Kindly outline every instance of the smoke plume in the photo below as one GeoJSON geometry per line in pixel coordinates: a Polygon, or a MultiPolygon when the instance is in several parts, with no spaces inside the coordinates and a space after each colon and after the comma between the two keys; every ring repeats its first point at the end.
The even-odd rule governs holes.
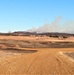
{"type": "Polygon", "coordinates": [[[27,31],[30,32],[40,32],[38,33],[47,32],[57,32],[61,33],[59,32],[64,33],[74,33],[74,21],[68,21],[64,23],[61,23],[62,19],[62,17],[58,17],[50,24],[45,24],[42,26],[38,28],[33,28],[27,31]]]}

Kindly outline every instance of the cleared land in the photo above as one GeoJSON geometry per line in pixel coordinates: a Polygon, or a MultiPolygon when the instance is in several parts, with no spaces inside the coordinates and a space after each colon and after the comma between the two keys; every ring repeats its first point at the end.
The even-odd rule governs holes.
{"type": "MultiPolygon", "coordinates": [[[[58,48],[60,45],[56,48],[37,48],[34,46],[34,49],[33,47],[31,48],[20,47],[19,43],[22,44],[22,42],[26,40],[22,39],[20,40],[24,40],[21,42],[20,41],[16,42],[17,39],[16,38],[14,35],[15,38],[11,39],[8,39],[12,37],[12,36],[10,37],[7,39],[6,37],[1,39],[0,42],[0,49],[1,47],[0,53],[2,54],[3,52],[3,55],[0,55],[0,75],[2,74],[13,75],[13,74],[18,75],[36,75],[34,74],[39,75],[73,75],[74,73],[74,62],[70,60],[66,57],[63,55],[59,53],[62,52],[74,52],[74,48],[58,48]],[[14,41],[12,40],[14,39],[14,41]]],[[[45,42],[43,41],[39,38],[36,39],[40,39],[40,41],[37,41],[38,42],[45,42]]],[[[70,40],[70,39],[69,40],[70,42],[74,43],[71,41],[70,40]]],[[[28,42],[33,40],[28,40],[30,41],[26,41],[28,42]]],[[[56,40],[54,38],[54,40],[52,42],[56,40]]],[[[37,42],[36,41],[34,39],[33,41],[34,41],[37,42]]],[[[30,42],[33,43],[35,42],[30,42]]],[[[24,36],[23,38],[25,38],[24,36]]],[[[45,40],[47,40],[46,38],[45,40]]],[[[58,38],[57,40],[59,40],[58,38]]],[[[67,41],[66,43],[68,43],[67,41]]],[[[47,44],[46,42],[45,44],[47,44]]],[[[43,45],[41,46],[43,47],[43,45]]]]}

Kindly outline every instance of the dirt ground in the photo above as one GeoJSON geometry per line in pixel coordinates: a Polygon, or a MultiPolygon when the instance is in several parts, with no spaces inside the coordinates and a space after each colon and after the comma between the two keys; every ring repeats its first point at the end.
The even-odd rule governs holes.
{"type": "Polygon", "coordinates": [[[59,53],[60,52],[69,51],[67,52],[71,51],[74,52],[74,48],[61,48],[63,49],[55,48],[57,49],[51,48],[41,48],[31,49],[33,48],[29,49],[28,48],[25,50],[32,50],[30,49],[34,50],[38,50],[37,52],[33,53],[24,54],[18,55],[13,55],[13,56],[11,55],[4,58],[2,56],[0,59],[0,75],[2,74],[6,75],[4,74],[13,75],[11,74],[20,75],[26,75],[24,74],[29,75],[27,74],[31,75],[29,74],[33,75],[37,74],[38,75],[73,75],[74,73],[74,62],[64,56],[59,53]]]}
{"type": "Polygon", "coordinates": [[[5,74],[10,75],[74,75],[74,61],[69,58],[66,56],[60,53],[63,52],[74,52],[74,48],[20,48],[17,46],[18,49],[14,48],[13,49],[9,48],[7,48],[4,46],[3,45],[4,49],[0,50],[0,54],[1,52],[0,57],[0,75],[2,74],[3,75],[7,75],[5,74]],[[19,50],[21,50],[23,51],[19,53],[19,50]],[[26,52],[23,52],[24,51],[26,52]]]}
{"type": "Polygon", "coordinates": [[[70,42],[74,42],[74,37],[69,37],[65,39],[61,38],[57,38],[44,36],[43,37],[37,36],[38,37],[32,36],[0,36],[0,41],[2,39],[6,40],[4,39],[11,40],[23,40],[28,41],[26,40],[31,41],[47,41],[60,42],[60,41],[63,42],[65,41],[70,42]]]}

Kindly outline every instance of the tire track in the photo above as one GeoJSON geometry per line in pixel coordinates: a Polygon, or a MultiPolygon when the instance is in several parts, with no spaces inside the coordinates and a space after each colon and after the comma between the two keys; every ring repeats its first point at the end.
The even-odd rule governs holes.
{"type": "Polygon", "coordinates": [[[58,57],[60,56],[56,57],[57,62],[60,67],[59,68],[59,72],[62,71],[64,71],[65,74],[65,72],[70,75],[73,74],[71,70],[72,70],[70,67],[70,65],[68,65],[69,63],[65,61],[62,61],[64,60],[58,57]],[[61,66],[62,69],[60,69],[61,66]]]}
{"type": "MultiPolygon", "coordinates": [[[[10,75],[14,74],[18,75],[20,75],[18,74],[23,75],[21,74],[26,75],[24,74],[29,75],[73,75],[74,73],[74,63],[66,59],[66,58],[59,54],[59,51],[66,51],[63,49],[38,49],[40,50],[36,53],[35,54],[21,55],[15,58],[10,57],[10,59],[5,59],[5,62],[3,59],[2,63],[0,60],[0,75],[1,73],[4,74],[10,74],[10,75]]],[[[67,49],[66,50],[67,52],[67,49]]]]}
{"type": "Polygon", "coordinates": [[[27,74],[31,67],[34,63],[38,57],[37,55],[30,65],[27,70],[26,73],[27,74]]]}

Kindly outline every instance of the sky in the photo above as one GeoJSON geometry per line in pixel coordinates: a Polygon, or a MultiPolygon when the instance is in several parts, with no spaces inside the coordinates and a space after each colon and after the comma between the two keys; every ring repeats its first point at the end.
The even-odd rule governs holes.
{"type": "Polygon", "coordinates": [[[0,0],[0,32],[7,32],[12,31],[10,32],[17,31],[23,31],[28,30],[35,27],[36,28],[40,27],[48,23],[52,23],[58,16],[61,17],[62,17],[62,19],[61,24],[63,28],[65,25],[66,24],[62,24],[63,22],[70,21],[74,21],[74,0],[0,0]]]}

